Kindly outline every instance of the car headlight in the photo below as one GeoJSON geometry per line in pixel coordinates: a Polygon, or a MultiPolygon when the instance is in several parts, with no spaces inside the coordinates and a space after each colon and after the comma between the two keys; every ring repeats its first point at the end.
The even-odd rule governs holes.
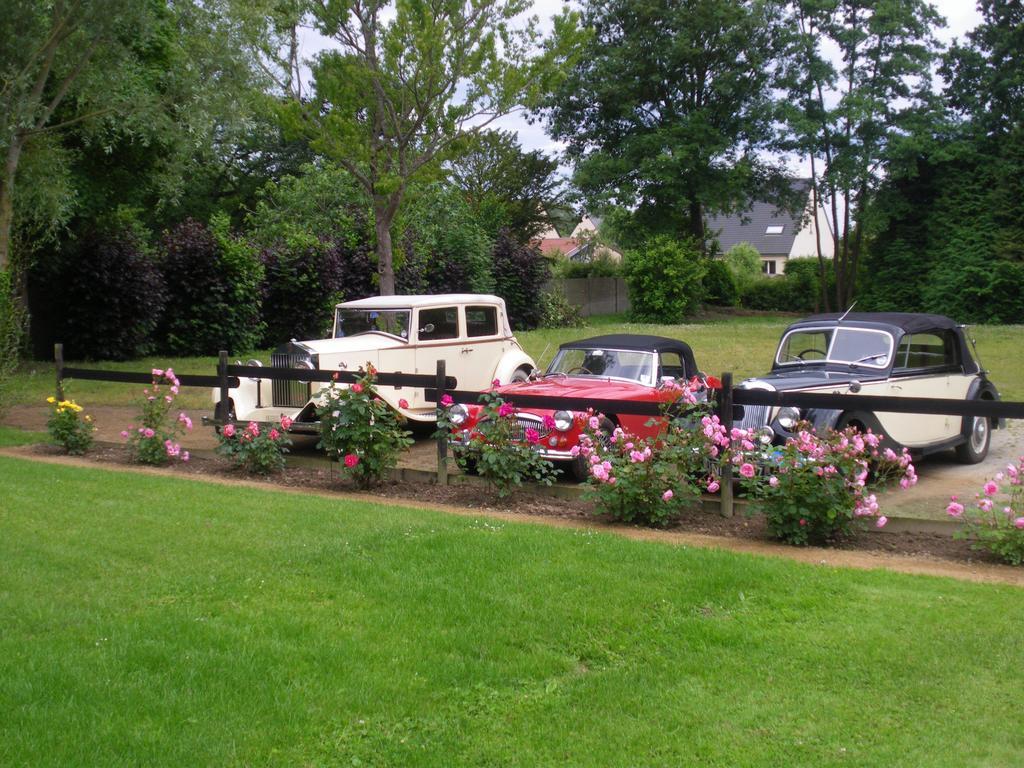
{"type": "Polygon", "coordinates": [[[771,427],[765,426],[759,429],[755,434],[755,438],[761,445],[766,446],[770,445],[774,438],[774,433],[771,427]]]}
{"type": "Polygon", "coordinates": [[[561,411],[557,411],[553,414],[554,426],[557,431],[564,432],[569,430],[573,423],[574,418],[572,412],[563,410],[561,411]]]}
{"type": "Polygon", "coordinates": [[[792,407],[783,407],[780,410],[776,420],[783,429],[792,430],[795,425],[801,420],[801,414],[798,408],[792,407]]]}
{"type": "Polygon", "coordinates": [[[468,417],[468,409],[462,404],[454,404],[449,410],[449,419],[452,424],[459,426],[465,422],[468,417]]]}

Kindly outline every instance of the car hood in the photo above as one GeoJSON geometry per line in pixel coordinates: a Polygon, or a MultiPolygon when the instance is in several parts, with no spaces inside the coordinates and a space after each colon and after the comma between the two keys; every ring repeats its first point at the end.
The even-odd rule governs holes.
{"type": "Polygon", "coordinates": [[[323,339],[300,342],[302,346],[307,348],[314,353],[323,356],[347,357],[358,353],[375,352],[382,349],[386,349],[409,346],[408,343],[388,334],[376,333],[367,333],[349,337],[323,339]]]}
{"type": "Polygon", "coordinates": [[[861,371],[839,371],[820,368],[811,370],[805,369],[790,371],[781,371],[745,380],[740,386],[746,388],[769,388],[778,391],[784,391],[846,386],[855,380],[864,383],[886,379],[885,373],[861,371]]]}
{"type": "Polygon", "coordinates": [[[643,395],[648,397],[654,388],[639,383],[603,378],[586,379],[577,377],[564,377],[560,376],[506,385],[497,389],[498,394],[512,394],[563,397],[572,397],[602,399],[630,399],[643,395]]]}

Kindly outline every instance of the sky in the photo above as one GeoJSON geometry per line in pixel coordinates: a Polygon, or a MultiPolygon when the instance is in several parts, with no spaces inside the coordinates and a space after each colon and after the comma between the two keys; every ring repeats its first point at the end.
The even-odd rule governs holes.
{"type": "MultiPolygon", "coordinates": [[[[973,0],[932,0],[933,5],[946,20],[946,28],[936,30],[936,37],[944,44],[948,44],[955,38],[962,38],[982,20],[973,0]]],[[[492,127],[515,132],[523,149],[527,151],[540,150],[556,156],[563,147],[547,135],[541,122],[530,124],[522,113],[513,113],[492,123],[492,127]]],[[[541,29],[546,32],[551,29],[551,18],[561,12],[567,3],[556,0],[534,0],[532,14],[541,19],[541,29]]],[[[310,59],[318,51],[330,45],[330,41],[311,30],[306,30],[302,38],[302,56],[310,59]]],[[[799,159],[793,158],[790,163],[794,171],[802,171],[799,159]]]]}

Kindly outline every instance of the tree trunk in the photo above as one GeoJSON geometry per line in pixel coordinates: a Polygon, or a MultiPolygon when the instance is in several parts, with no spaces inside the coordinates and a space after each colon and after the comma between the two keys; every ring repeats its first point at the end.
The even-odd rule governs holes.
{"type": "Polygon", "coordinates": [[[697,239],[701,253],[706,255],[706,244],[703,207],[701,203],[694,201],[689,204],[689,229],[692,236],[697,239]]]}
{"type": "Polygon", "coordinates": [[[25,139],[16,133],[8,149],[4,167],[4,174],[0,182],[0,272],[9,268],[11,259],[11,234],[13,222],[13,194],[17,169],[25,139]]]}
{"type": "Polygon", "coordinates": [[[391,234],[391,218],[387,214],[387,207],[386,203],[382,206],[375,202],[374,208],[375,212],[376,250],[378,269],[380,295],[387,296],[395,294],[395,278],[393,264],[393,248],[391,234]]]}

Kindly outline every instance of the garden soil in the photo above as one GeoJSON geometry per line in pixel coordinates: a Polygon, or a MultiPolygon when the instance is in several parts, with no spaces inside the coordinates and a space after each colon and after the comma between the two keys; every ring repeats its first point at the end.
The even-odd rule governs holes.
{"type": "Polygon", "coordinates": [[[906,531],[858,534],[835,548],[793,548],[767,541],[763,520],[757,517],[723,517],[705,512],[686,513],[665,530],[632,527],[596,518],[588,502],[531,495],[523,491],[503,500],[480,485],[439,486],[420,483],[388,483],[370,492],[356,492],[344,484],[335,468],[324,461],[324,467],[290,466],[283,473],[264,479],[252,479],[219,458],[196,457],[192,462],[161,469],[143,468],[129,464],[126,448],[119,446],[98,446],[87,458],[66,458],[51,446],[37,445],[0,450],[1,455],[52,463],[181,477],[222,484],[239,485],[372,503],[430,509],[453,514],[603,531],[630,538],[681,546],[715,548],[764,556],[781,557],[822,566],[889,570],[1024,587],[1024,570],[1001,565],[945,534],[906,531]]]}

